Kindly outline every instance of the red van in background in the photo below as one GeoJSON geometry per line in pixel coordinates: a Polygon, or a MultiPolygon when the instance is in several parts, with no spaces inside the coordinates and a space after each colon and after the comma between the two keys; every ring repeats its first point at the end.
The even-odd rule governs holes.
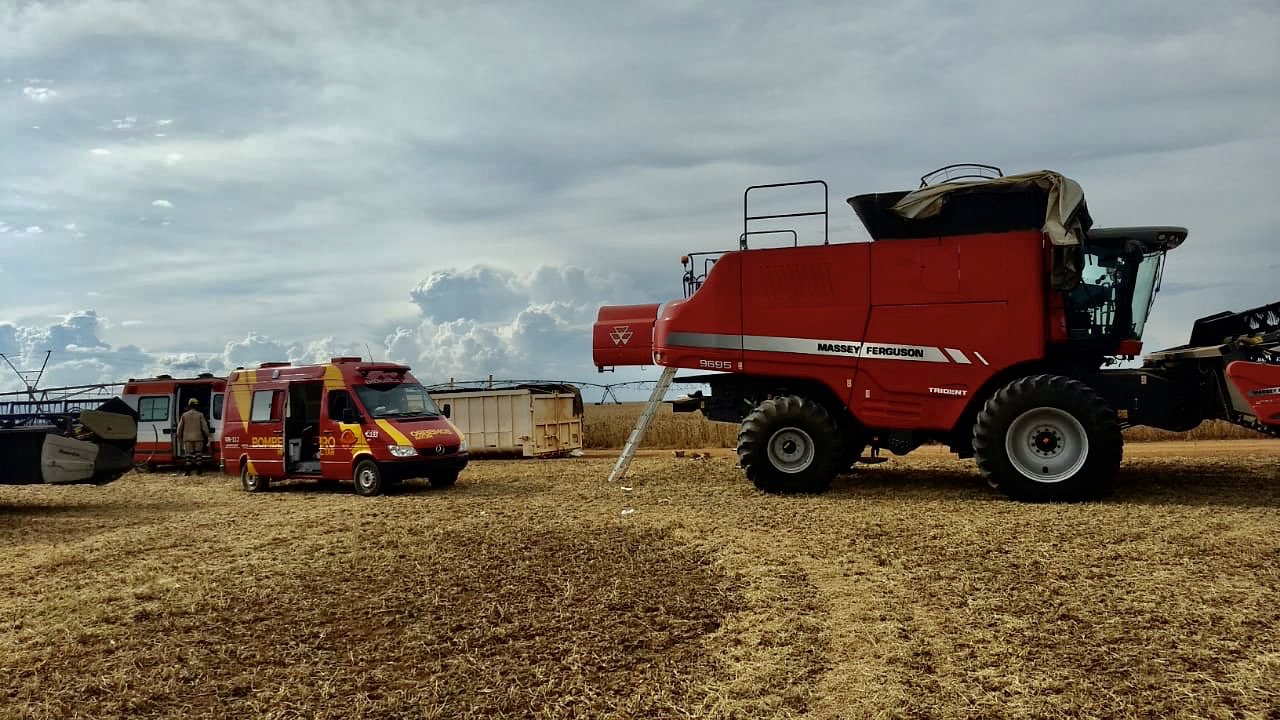
{"type": "Polygon", "coordinates": [[[181,451],[175,434],[179,418],[190,406],[190,400],[197,400],[195,407],[205,416],[210,428],[210,446],[202,454],[199,465],[214,466],[220,456],[217,440],[222,419],[225,385],[225,380],[207,372],[191,378],[174,378],[170,375],[138,379],[130,378],[124,387],[121,397],[139,416],[134,458],[135,464],[149,470],[164,466],[177,465],[181,451]]]}
{"type": "Polygon", "coordinates": [[[469,461],[465,439],[405,365],[364,361],[357,357],[336,357],[328,363],[296,366],[286,363],[265,363],[256,369],[236,369],[227,378],[220,439],[222,465],[225,473],[239,476],[246,492],[265,491],[272,480],[307,479],[351,480],[358,495],[379,495],[389,484],[411,478],[427,477],[433,486],[452,486],[469,461]]]}

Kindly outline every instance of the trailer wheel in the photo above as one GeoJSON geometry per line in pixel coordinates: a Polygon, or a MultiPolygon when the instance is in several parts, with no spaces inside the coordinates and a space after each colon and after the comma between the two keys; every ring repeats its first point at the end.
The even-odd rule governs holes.
{"type": "Polygon", "coordinates": [[[374,496],[379,494],[384,490],[385,484],[378,465],[372,460],[365,459],[359,462],[354,469],[353,480],[356,493],[363,496],[374,496]]]}
{"type": "Polygon", "coordinates": [[[743,422],[738,435],[738,456],[747,476],[759,490],[772,493],[818,493],[826,491],[841,468],[842,448],[836,425],[824,407],[816,402],[796,396],[784,396],[763,401],[743,422]]]}
{"type": "Polygon", "coordinates": [[[248,464],[242,461],[241,466],[241,480],[244,491],[252,493],[265,491],[269,485],[268,479],[249,472],[248,464]]]}
{"type": "Polygon", "coordinates": [[[1014,499],[1033,502],[1078,501],[1098,497],[1108,489],[1122,461],[1123,438],[1116,414],[1099,393],[1078,380],[1062,376],[1039,375],[1021,378],[1005,385],[987,401],[974,426],[973,445],[977,465],[989,484],[1014,499]]]}

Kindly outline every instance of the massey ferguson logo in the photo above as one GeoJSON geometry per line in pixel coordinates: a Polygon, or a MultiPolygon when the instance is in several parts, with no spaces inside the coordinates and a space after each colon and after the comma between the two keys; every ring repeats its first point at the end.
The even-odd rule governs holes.
{"type": "Polygon", "coordinates": [[[819,342],[817,348],[819,352],[845,353],[852,354],[857,354],[860,349],[859,345],[819,342]]]}
{"type": "Polygon", "coordinates": [[[610,334],[611,338],[616,345],[627,345],[633,334],[628,326],[615,326],[610,334]]]}
{"type": "Polygon", "coordinates": [[[919,359],[925,358],[924,348],[905,346],[863,345],[842,343],[817,342],[817,351],[824,353],[835,353],[866,357],[884,357],[891,358],[895,357],[919,359]]]}
{"type": "Polygon", "coordinates": [[[1280,395],[1280,387],[1273,387],[1269,388],[1266,388],[1250,391],[1249,395],[1254,397],[1265,396],[1280,395]]]}

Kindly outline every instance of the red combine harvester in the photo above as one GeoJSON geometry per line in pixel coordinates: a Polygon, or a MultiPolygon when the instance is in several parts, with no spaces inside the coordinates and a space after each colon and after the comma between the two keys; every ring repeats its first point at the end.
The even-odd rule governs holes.
{"type": "MultiPolygon", "coordinates": [[[[1188,237],[1185,227],[1094,228],[1079,184],[1046,170],[1007,177],[989,165],[944,167],[923,177],[917,190],[857,195],[848,199],[873,241],[829,244],[825,231],[821,244],[749,249],[747,238],[779,230],[751,231],[751,221],[827,215],[825,181],[752,186],[744,192],[743,230],[737,250],[685,255],[685,298],[661,304],[602,307],[593,330],[593,357],[600,372],[616,366],[657,364],[666,368],[649,408],[655,408],[679,367],[715,372],[678,379],[710,385],[710,392],[676,400],[676,411],[700,411],[713,421],[741,423],[737,451],[746,475],[761,491],[820,492],[856,462],[881,462],[880,448],[902,456],[928,442],[942,442],[962,458],[972,457],[989,483],[1015,499],[1038,501],[1086,499],[1105,491],[1122,461],[1122,428],[1141,425],[1182,432],[1215,418],[1275,435],[1280,426],[1280,303],[1244,312],[1225,312],[1196,320],[1189,344],[1146,355],[1140,368],[1114,368],[1141,354],[1143,330],[1161,279],[1165,255],[1188,237]],[[806,185],[822,186],[824,210],[752,216],[748,203],[753,190],[806,185]]],[[[614,474],[630,460],[652,411],[639,422],[614,474]]]]}

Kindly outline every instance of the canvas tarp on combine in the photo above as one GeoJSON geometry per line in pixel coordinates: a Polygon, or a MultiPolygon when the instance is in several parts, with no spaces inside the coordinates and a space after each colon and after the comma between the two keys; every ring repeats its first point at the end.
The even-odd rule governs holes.
{"type": "Polygon", "coordinates": [[[881,240],[1038,230],[1048,237],[1052,245],[1052,281],[1055,288],[1068,289],[1078,283],[1082,264],[1082,243],[1092,224],[1082,188],[1078,183],[1056,172],[1044,170],[978,181],[951,181],[914,190],[860,195],[847,199],[874,240],[881,240]]]}
{"type": "Polygon", "coordinates": [[[905,218],[915,219],[939,215],[950,194],[962,193],[976,187],[991,190],[1007,187],[1011,189],[1034,186],[1044,191],[1047,195],[1043,231],[1056,246],[1080,245],[1083,232],[1078,225],[1073,226],[1079,210],[1084,206],[1083,190],[1077,182],[1055,172],[1045,170],[974,182],[954,182],[925,187],[907,194],[893,206],[893,210],[905,218]]]}

